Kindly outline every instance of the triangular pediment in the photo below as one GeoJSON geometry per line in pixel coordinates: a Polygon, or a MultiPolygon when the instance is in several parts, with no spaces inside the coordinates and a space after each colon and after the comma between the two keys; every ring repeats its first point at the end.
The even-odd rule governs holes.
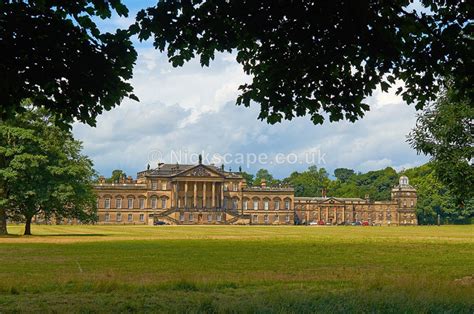
{"type": "Polygon", "coordinates": [[[174,176],[179,177],[224,177],[224,175],[215,170],[210,167],[200,164],[191,168],[179,173],[174,176]]]}
{"type": "Polygon", "coordinates": [[[326,199],[322,202],[324,203],[335,204],[339,204],[343,203],[342,201],[337,199],[333,197],[330,197],[326,199]]]}

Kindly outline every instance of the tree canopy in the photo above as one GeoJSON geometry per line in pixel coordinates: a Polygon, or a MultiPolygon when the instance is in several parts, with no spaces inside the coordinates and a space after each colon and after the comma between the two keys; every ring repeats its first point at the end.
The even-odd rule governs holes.
{"type": "Polygon", "coordinates": [[[81,143],[74,140],[70,132],[59,128],[53,122],[53,118],[43,110],[33,109],[27,107],[26,111],[7,122],[0,123],[0,184],[1,190],[0,203],[3,219],[7,217],[13,221],[22,221],[26,223],[25,234],[31,234],[30,226],[34,215],[46,220],[51,219],[77,218],[84,222],[94,221],[96,217],[96,198],[92,184],[95,173],[92,167],[92,162],[85,156],[81,154],[81,143]]]}
{"type": "Polygon", "coordinates": [[[110,18],[114,11],[121,16],[127,16],[129,10],[118,0],[20,1],[2,0],[0,4],[0,49],[1,53],[0,64],[0,119],[4,120],[13,117],[16,112],[23,110],[21,102],[29,98],[34,106],[46,108],[50,113],[56,115],[56,122],[69,123],[75,119],[95,126],[96,117],[104,111],[119,105],[124,97],[137,99],[128,80],[132,78],[132,71],[137,55],[130,39],[130,33],[126,30],[118,30],[114,33],[102,33],[95,23],[96,19],[110,18]]]}
{"type": "Polygon", "coordinates": [[[415,103],[418,109],[435,99],[445,77],[451,76],[458,90],[472,98],[473,77],[469,71],[473,68],[473,22],[474,4],[469,1],[447,1],[419,0],[419,11],[412,9],[413,0],[373,1],[360,0],[344,1],[310,1],[304,0],[282,1],[248,0],[183,0],[179,1],[159,1],[156,6],[140,11],[137,16],[137,23],[131,27],[131,31],[137,33],[142,41],[152,37],[156,48],[167,53],[170,62],[176,67],[198,56],[202,65],[207,67],[217,52],[236,52],[236,59],[242,65],[245,72],[251,76],[252,83],[240,85],[241,93],[237,100],[239,105],[250,106],[252,101],[261,105],[259,118],[273,124],[297,116],[309,115],[315,124],[322,123],[326,112],[331,122],[346,119],[354,121],[362,117],[370,106],[363,100],[378,88],[385,91],[401,82],[396,91],[409,103],[415,103]]]}
{"type": "Polygon", "coordinates": [[[427,107],[418,117],[417,124],[408,137],[411,144],[418,152],[431,156],[431,164],[438,178],[450,191],[451,195],[457,199],[458,204],[462,206],[468,201],[474,197],[474,127],[473,123],[474,111],[472,100],[465,97],[452,87],[445,90],[442,96],[433,104],[427,107]]]}

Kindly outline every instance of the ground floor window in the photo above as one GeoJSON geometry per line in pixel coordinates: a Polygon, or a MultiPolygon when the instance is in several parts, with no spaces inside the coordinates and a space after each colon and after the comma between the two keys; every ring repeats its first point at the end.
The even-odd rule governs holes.
{"type": "Polygon", "coordinates": [[[279,222],[279,215],[275,215],[274,221],[277,222],[279,222]]]}
{"type": "Polygon", "coordinates": [[[222,219],[222,214],[217,214],[216,217],[216,219],[219,223],[222,219]]]}
{"type": "Polygon", "coordinates": [[[287,224],[288,223],[290,222],[290,217],[288,214],[285,219],[287,224]]]}
{"type": "Polygon", "coordinates": [[[258,215],[253,215],[253,218],[252,219],[254,223],[258,223],[258,215]]]}
{"type": "Polygon", "coordinates": [[[264,222],[267,223],[269,222],[269,220],[268,217],[269,219],[268,215],[264,215],[264,222]]]}
{"type": "Polygon", "coordinates": [[[211,222],[212,220],[212,214],[208,214],[208,222],[211,222]]]}
{"type": "Polygon", "coordinates": [[[140,214],[139,217],[140,222],[143,222],[144,220],[144,214],[140,214]]]}
{"type": "Polygon", "coordinates": [[[105,215],[105,221],[108,222],[110,221],[110,215],[111,214],[107,213],[105,215]]]}
{"type": "Polygon", "coordinates": [[[132,214],[128,214],[128,221],[131,222],[133,221],[133,215],[132,214]]]}
{"type": "Polygon", "coordinates": [[[117,213],[116,218],[116,220],[120,222],[122,219],[122,214],[121,213],[117,213]]]}
{"type": "Polygon", "coordinates": [[[193,213],[190,213],[189,216],[189,221],[193,222],[192,221],[194,220],[194,216],[193,213]]]}
{"type": "Polygon", "coordinates": [[[180,217],[179,218],[182,223],[184,220],[184,213],[180,213],[180,217]]]}

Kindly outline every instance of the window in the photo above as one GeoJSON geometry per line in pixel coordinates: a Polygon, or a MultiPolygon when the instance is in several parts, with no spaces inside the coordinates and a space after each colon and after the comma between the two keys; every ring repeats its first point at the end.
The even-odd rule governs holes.
{"type": "Polygon", "coordinates": [[[226,183],[223,187],[224,192],[225,191],[228,191],[228,186],[226,183]]]}
{"type": "Polygon", "coordinates": [[[152,182],[152,190],[157,190],[157,182],[152,182]]]}
{"type": "Polygon", "coordinates": [[[152,197],[151,200],[151,207],[154,209],[156,209],[157,203],[157,199],[156,197],[152,197]]]}
{"type": "Polygon", "coordinates": [[[245,200],[243,202],[243,209],[246,210],[248,209],[248,202],[249,201],[245,200]]]}
{"type": "Polygon", "coordinates": [[[121,198],[117,198],[116,201],[116,207],[117,209],[121,209],[122,207],[122,200],[121,198]]]}
{"type": "Polygon", "coordinates": [[[140,214],[139,217],[140,222],[144,222],[144,214],[140,214]]]}
{"type": "Polygon", "coordinates": [[[184,218],[184,213],[180,213],[180,217],[179,218],[181,222],[183,222],[185,217],[184,218]]]}
{"type": "Polygon", "coordinates": [[[268,200],[264,200],[264,210],[268,210],[269,208],[269,201],[268,200]]]}
{"type": "Polygon", "coordinates": [[[167,206],[166,207],[167,203],[166,205],[167,201],[166,198],[162,198],[161,201],[161,208],[165,209],[167,206]]]}
{"type": "Polygon", "coordinates": [[[116,218],[116,220],[120,222],[122,219],[122,214],[121,213],[117,213],[116,218]]]}
{"type": "Polygon", "coordinates": [[[275,210],[279,210],[280,208],[280,202],[277,200],[276,199],[274,206],[275,206],[275,210]]]}
{"type": "Polygon", "coordinates": [[[163,190],[167,190],[167,183],[162,183],[161,186],[162,191],[163,190]]]}
{"type": "Polygon", "coordinates": [[[208,220],[208,222],[211,222],[212,220],[212,214],[208,214],[208,218],[207,216],[208,220]]]}
{"type": "Polygon", "coordinates": [[[403,207],[406,207],[406,201],[403,201],[403,207]]]}
{"type": "Polygon", "coordinates": [[[253,218],[252,219],[254,223],[258,223],[258,215],[253,215],[253,218]]]}
{"type": "Polygon", "coordinates": [[[105,221],[108,222],[110,221],[110,215],[111,214],[107,213],[105,215],[105,221]]]}
{"type": "Polygon", "coordinates": [[[286,215],[285,219],[286,223],[289,223],[290,221],[290,216],[288,215],[286,215]]]}
{"type": "Polygon", "coordinates": [[[216,220],[219,222],[221,222],[222,218],[222,214],[217,214],[216,216],[216,220]]]}
{"type": "Polygon", "coordinates": [[[279,215],[275,215],[275,219],[274,220],[275,222],[279,222],[279,215]]]}
{"type": "Polygon", "coordinates": [[[139,205],[140,209],[144,209],[145,207],[145,200],[144,198],[140,198],[139,201],[139,205]]]}
{"type": "Polygon", "coordinates": [[[235,211],[238,207],[238,199],[234,198],[233,201],[232,206],[235,211]]]}
{"type": "Polygon", "coordinates": [[[128,214],[128,221],[131,222],[133,221],[133,215],[132,214],[128,214]]]}
{"type": "Polygon", "coordinates": [[[105,201],[104,207],[107,209],[110,209],[110,198],[106,198],[105,201]]]}
{"type": "Polygon", "coordinates": [[[234,183],[233,186],[233,191],[238,191],[238,184],[234,183]]]}
{"type": "Polygon", "coordinates": [[[194,219],[193,215],[194,217],[193,213],[190,213],[189,216],[189,221],[191,221],[191,223],[194,219]]]}
{"type": "Polygon", "coordinates": [[[264,215],[264,222],[267,223],[269,222],[269,220],[268,217],[269,219],[268,215],[264,215]]]}
{"type": "Polygon", "coordinates": [[[96,201],[96,207],[99,208],[99,198],[97,198],[96,201]]]}
{"type": "Polygon", "coordinates": [[[223,208],[227,208],[227,205],[228,201],[227,197],[224,197],[223,208]]]}
{"type": "Polygon", "coordinates": [[[132,198],[128,198],[128,207],[129,209],[133,209],[134,204],[132,203],[134,203],[134,199],[132,198]]]}
{"type": "Polygon", "coordinates": [[[254,200],[253,203],[253,208],[254,210],[258,210],[258,204],[259,206],[258,202],[259,204],[258,200],[254,200]]]}
{"type": "Polygon", "coordinates": [[[290,210],[290,200],[285,200],[285,208],[286,210],[290,210]]]}
{"type": "Polygon", "coordinates": [[[411,200],[410,205],[412,208],[414,205],[414,204],[413,200],[411,200]]]}

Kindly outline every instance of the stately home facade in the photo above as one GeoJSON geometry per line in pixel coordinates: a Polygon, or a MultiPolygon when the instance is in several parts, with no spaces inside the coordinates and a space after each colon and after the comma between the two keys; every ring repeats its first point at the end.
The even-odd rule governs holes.
{"type": "Polygon", "coordinates": [[[374,202],[369,199],[327,197],[311,198],[294,196],[294,189],[290,187],[269,187],[264,180],[261,185],[249,187],[239,172],[225,171],[222,167],[200,164],[196,165],[168,164],[159,164],[157,168],[138,172],[136,181],[130,177],[121,179],[119,183],[107,184],[102,176],[95,187],[98,197],[98,224],[150,224],[165,223],[178,225],[209,224],[287,225],[316,223],[333,224],[345,224],[360,221],[383,225],[408,225],[417,224],[414,208],[416,204],[416,190],[408,184],[408,178],[400,177],[400,184],[392,189],[392,201],[374,202]]]}

